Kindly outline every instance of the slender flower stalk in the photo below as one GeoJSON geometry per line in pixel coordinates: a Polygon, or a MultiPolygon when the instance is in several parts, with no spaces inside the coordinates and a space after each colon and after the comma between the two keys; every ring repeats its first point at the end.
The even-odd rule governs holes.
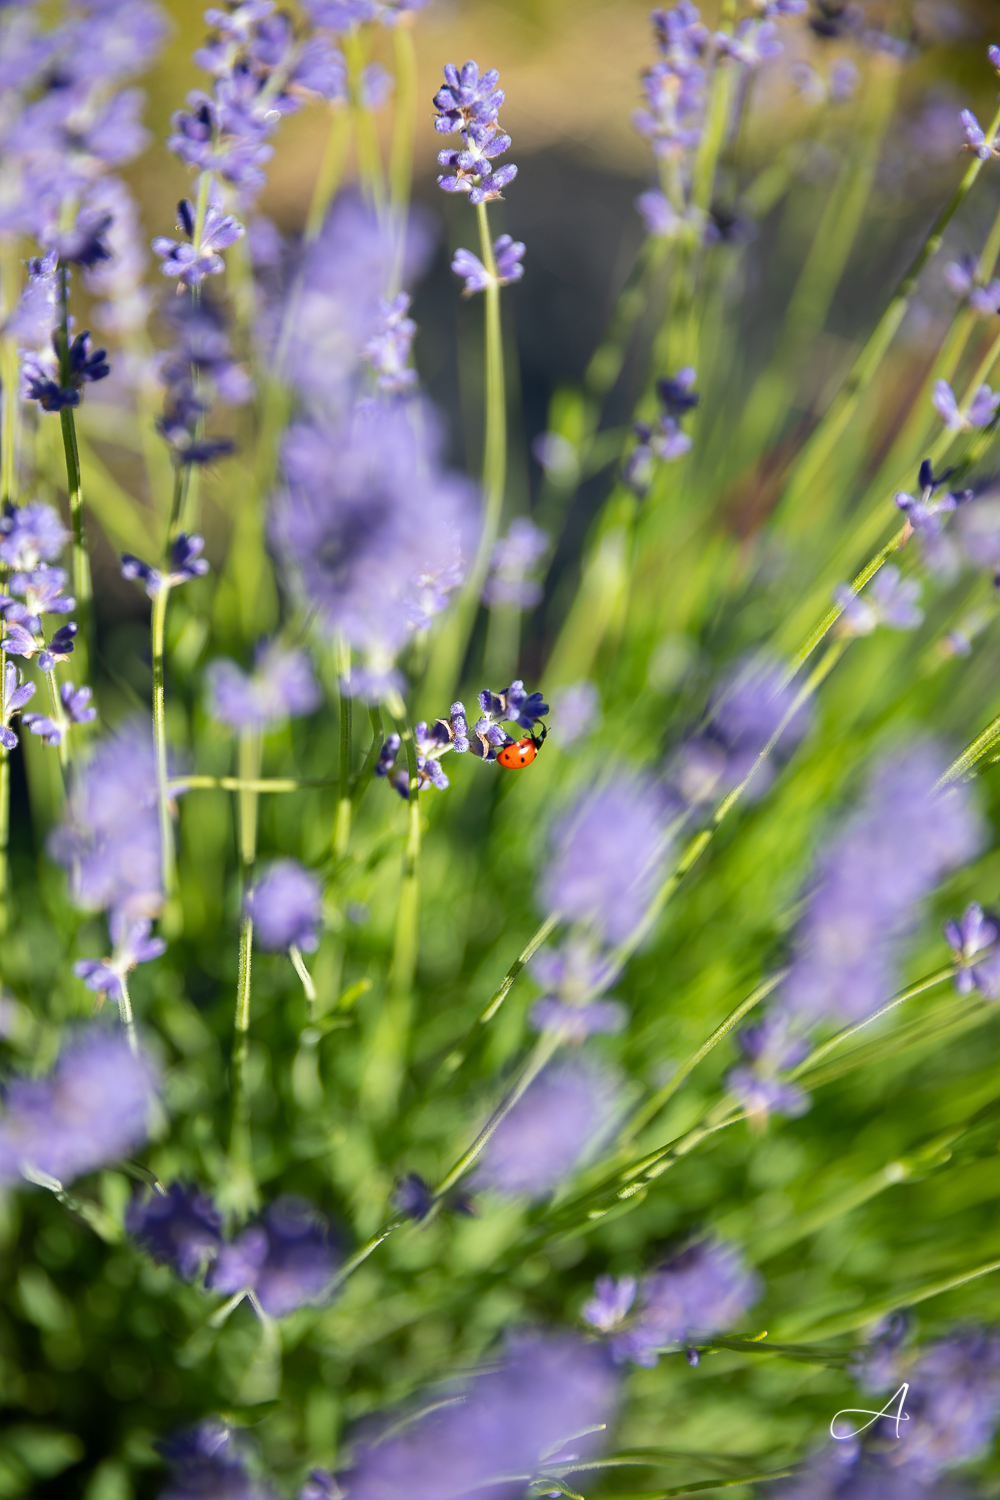
{"type": "MultiPolygon", "coordinates": [[[[81,617],[82,637],[86,652],[80,669],[86,675],[87,664],[96,660],[92,595],[92,586],[83,502],[82,477],[74,411],[72,405],[63,405],[60,413],[72,530],[72,568],[73,590],[81,617]]],[[[58,354],[60,366],[60,385],[68,388],[71,380],[68,293],[69,269],[64,265],[60,269],[60,321],[58,327],[58,354]]]]}
{"type": "Polygon", "coordinates": [[[338,674],[341,686],[339,697],[339,792],[335,822],[333,845],[336,857],[341,860],[346,857],[350,843],[352,804],[351,787],[353,732],[353,700],[349,694],[350,670],[350,650],[342,639],[337,642],[338,674]]]}
{"type": "Polygon", "coordinates": [[[173,827],[170,806],[166,736],[165,697],[165,629],[170,590],[170,583],[164,578],[161,586],[153,596],[151,614],[152,680],[152,716],[157,778],[163,890],[167,903],[171,901],[176,891],[176,862],[173,827]]]}

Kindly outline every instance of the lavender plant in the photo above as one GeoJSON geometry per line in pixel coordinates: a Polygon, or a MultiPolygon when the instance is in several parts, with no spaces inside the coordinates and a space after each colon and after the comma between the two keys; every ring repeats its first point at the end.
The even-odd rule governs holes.
{"type": "Polygon", "coordinates": [[[993,1493],[999,1470],[996,1025],[1000,957],[993,827],[1000,719],[995,670],[1000,559],[997,113],[986,114],[1000,47],[968,39],[960,91],[919,101],[925,79],[953,68],[928,7],[821,0],[685,0],[652,12],[650,51],[633,59],[642,173],[606,328],[536,421],[517,377],[558,208],[526,212],[554,146],[536,147],[559,80],[436,56],[448,27],[413,0],[311,0],[291,13],[259,0],[211,9],[165,137],[180,204],[146,170],[141,76],[154,65],[172,20],[153,0],[68,0],[64,7],[0,7],[0,1039],[0,1309],[0,1491],[8,1495],[322,1500],[735,1493],[852,1499],[993,1493]],[[455,305],[461,402],[442,411],[440,304],[455,305]],[[502,117],[523,122],[520,173],[502,117]]]}

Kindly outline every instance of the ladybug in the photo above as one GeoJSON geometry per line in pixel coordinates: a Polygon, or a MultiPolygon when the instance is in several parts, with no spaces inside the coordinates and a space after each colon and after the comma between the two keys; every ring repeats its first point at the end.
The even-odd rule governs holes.
{"type": "Polygon", "coordinates": [[[541,735],[533,735],[506,745],[497,752],[497,763],[507,769],[523,769],[533,762],[547,735],[547,728],[542,724],[541,735]]]}

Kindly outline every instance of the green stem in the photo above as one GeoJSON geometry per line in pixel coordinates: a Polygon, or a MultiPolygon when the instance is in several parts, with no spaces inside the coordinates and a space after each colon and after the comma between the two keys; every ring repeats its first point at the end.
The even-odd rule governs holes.
{"type": "Polygon", "coordinates": [[[771,993],[784,978],[787,971],[782,970],[766,979],[720,1023],[703,1044],[681,1064],[668,1082],[634,1113],[620,1137],[622,1143],[627,1144],[655,1118],[699,1064],[740,1022],[750,1011],[771,993]]]}
{"type": "Polygon", "coordinates": [[[10,775],[9,752],[5,747],[0,747],[0,935],[7,931],[9,923],[9,850],[10,800],[10,775]]]}
{"type": "Polygon", "coordinates": [[[352,115],[343,105],[334,105],[329,129],[307,216],[305,231],[305,242],[310,245],[318,237],[343,175],[352,133],[352,115]]]}
{"type": "Polygon", "coordinates": [[[362,1081],[361,1096],[364,1112],[372,1118],[387,1118],[394,1110],[402,1080],[408,1043],[419,938],[419,860],[421,844],[419,781],[416,747],[412,730],[406,718],[399,718],[397,726],[406,755],[408,771],[408,827],[397,912],[392,961],[386,995],[374,1028],[369,1056],[362,1081]]]}
{"type": "Polygon", "coordinates": [[[396,249],[392,283],[389,289],[389,297],[396,295],[401,280],[405,242],[407,209],[411,193],[414,146],[417,87],[417,63],[412,31],[402,16],[393,29],[393,40],[396,78],[393,130],[389,159],[390,202],[393,214],[396,249]]]}
{"type": "Polygon", "coordinates": [[[120,994],[118,1003],[121,1020],[126,1032],[129,1047],[135,1057],[139,1055],[139,1049],[132,1008],[126,977],[123,973],[119,973],[120,994]]]}
{"type": "MultiPolygon", "coordinates": [[[[806,443],[793,470],[782,501],[783,507],[790,507],[802,500],[830,458],[854,414],[862,396],[876,374],[903,319],[922,272],[941,247],[945,231],[977,179],[984,162],[974,156],[949,202],[942,211],[899,285],[877,325],[854,363],[834,401],[806,443]]],[[[991,139],[1000,127],[999,109],[989,126],[988,135],[991,139]]]]}
{"type": "Polygon", "coordinates": [[[367,41],[359,30],[355,30],[344,37],[343,48],[348,67],[348,83],[356,139],[358,172],[363,193],[380,213],[385,203],[386,191],[377,131],[374,116],[364,101],[363,90],[363,75],[367,54],[367,41]]]}
{"type": "Polygon", "coordinates": [[[151,622],[153,725],[158,793],[162,880],[165,900],[170,903],[176,890],[176,869],[167,766],[164,677],[165,628],[170,586],[164,577],[152,601],[151,622]]]}
{"type": "Polygon", "coordinates": [[[379,705],[371,705],[369,709],[369,718],[373,734],[373,738],[361,770],[354,780],[351,793],[354,803],[358,804],[363,796],[374,774],[375,767],[378,763],[384,740],[384,730],[379,705]]]}
{"type": "Polygon", "coordinates": [[[244,907],[241,918],[237,993],[234,1020],[234,1038],[232,1062],[232,1087],[233,1103],[230,1154],[232,1169],[229,1197],[230,1204],[238,1212],[244,1212],[255,1205],[258,1195],[253,1171],[249,1097],[247,1074],[249,1055],[253,925],[252,919],[244,907]]]}
{"type": "Polygon", "coordinates": [[[476,205],[480,237],[481,259],[490,279],[484,292],[485,372],[485,431],[482,480],[484,496],[483,523],[475,559],[452,614],[441,634],[429,668],[425,694],[430,703],[447,702],[454,696],[500,525],[506,485],[507,436],[506,396],[499,282],[486,204],[476,205]]]}
{"type": "Polygon", "coordinates": [[[314,982],[305,964],[302,954],[296,945],[292,944],[289,949],[289,956],[296,973],[302,985],[307,1000],[311,1006],[316,1001],[316,992],[314,982]]]}
{"type": "Polygon", "coordinates": [[[17,435],[19,423],[18,360],[16,343],[10,339],[2,339],[0,343],[0,385],[2,389],[3,408],[2,429],[0,433],[0,504],[15,504],[17,499],[16,467],[17,435]]]}
{"type": "Polygon", "coordinates": [[[255,785],[260,779],[261,751],[261,735],[258,729],[244,729],[239,736],[239,801],[240,855],[245,877],[249,875],[256,857],[258,808],[258,792],[255,785]]]}
{"type": "Polygon", "coordinates": [[[340,713],[339,736],[339,794],[336,813],[333,842],[334,853],[339,861],[346,857],[350,843],[352,812],[352,789],[351,784],[353,733],[353,700],[349,694],[350,664],[349,648],[341,640],[338,651],[339,705],[340,713]]]}
{"type": "Polygon", "coordinates": [[[304,789],[338,785],[338,778],[264,778],[258,777],[246,779],[239,776],[190,775],[192,776],[172,778],[168,782],[168,790],[171,794],[193,790],[223,789],[228,791],[266,793],[281,793],[298,791],[304,789]]]}

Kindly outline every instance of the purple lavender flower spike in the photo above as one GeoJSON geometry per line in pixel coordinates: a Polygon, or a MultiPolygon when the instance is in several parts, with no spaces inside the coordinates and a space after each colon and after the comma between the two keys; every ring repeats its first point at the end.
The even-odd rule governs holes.
{"type": "Polygon", "coordinates": [[[266,730],[288,718],[308,715],[318,706],[321,696],[305,651],[285,648],[276,642],[264,642],[257,648],[254,674],[248,677],[233,661],[221,657],[210,664],[206,675],[214,717],[234,730],[253,729],[266,730]]]}
{"type": "Polygon", "coordinates": [[[252,1478],[247,1468],[247,1452],[245,1441],[222,1418],[212,1417],[156,1446],[171,1467],[171,1477],[158,1500],[278,1500],[270,1487],[252,1478]]]}
{"type": "Polygon", "coordinates": [[[452,272],[465,280],[463,295],[470,296],[486,289],[490,284],[491,278],[484,265],[475,254],[465,249],[460,248],[455,251],[451,264],[452,272]]]}
{"type": "Polygon", "coordinates": [[[938,380],[933,387],[932,403],[948,429],[955,432],[988,426],[995,416],[997,407],[1000,402],[1000,392],[995,393],[985,384],[979,386],[965,414],[961,410],[951,386],[945,380],[938,380]]]}
{"type": "Polygon", "coordinates": [[[56,348],[51,354],[30,355],[23,361],[22,370],[26,399],[38,401],[43,410],[54,413],[80,404],[83,385],[101,380],[110,374],[110,367],[107,363],[105,349],[91,349],[89,331],[83,331],[73,339],[69,346],[64,370],[56,348]]]}
{"type": "Polygon", "coordinates": [[[165,586],[172,588],[198,577],[204,576],[209,570],[209,562],[200,555],[204,547],[204,539],[200,536],[180,533],[172,544],[168,571],[165,575],[159,570],[130,554],[121,554],[121,575],[128,580],[142,580],[147,594],[151,599],[165,586]]]}
{"type": "Polygon", "coordinates": [[[400,292],[391,302],[381,299],[382,314],[378,329],[362,348],[362,353],[377,375],[378,389],[395,394],[400,394],[412,390],[418,383],[417,371],[410,365],[412,345],[417,326],[413,319],[406,316],[411,303],[410,295],[400,292]]]}
{"type": "Polygon", "coordinates": [[[582,680],[556,692],[553,698],[552,711],[558,730],[558,739],[562,748],[575,744],[595,729],[601,721],[601,707],[599,690],[594,682],[582,680]]]}
{"type": "Polygon", "coordinates": [[[34,502],[15,508],[8,508],[0,517],[0,559],[11,569],[18,572],[31,572],[41,562],[49,563],[56,560],[66,544],[69,535],[55,507],[39,502],[34,502]]]}
{"type": "Polygon", "coordinates": [[[741,1032],[737,1040],[747,1064],[731,1070],[726,1079],[726,1087],[743,1105],[753,1126],[761,1128],[773,1112],[794,1119],[807,1112],[811,1106],[810,1096],[795,1084],[780,1079],[776,1076],[779,1071],[793,1067],[805,1057],[809,1049],[808,1041],[792,1031],[788,1017],[776,1010],[760,1023],[741,1032]]]}
{"type": "Polygon", "coordinates": [[[76,1035],[64,1047],[52,1072],[41,1078],[17,1078],[8,1086],[5,1111],[0,1120],[0,1181],[11,1184],[35,1171],[64,1184],[131,1154],[147,1139],[147,1117],[155,1094],[155,1075],[147,1056],[133,1053],[125,1037],[94,1025],[76,1035]]]}
{"type": "Polygon", "coordinates": [[[70,871],[75,901],[86,910],[109,909],[134,921],[155,915],[162,905],[160,837],[156,767],[152,740],[145,726],[129,725],[120,735],[102,741],[77,779],[67,804],[65,821],[51,836],[49,847],[52,857],[70,871]]]}
{"type": "MultiPolygon", "coordinates": [[[[57,629],[49,640],[45,648],[39,651],[38,664],[42,671],[51,672],[56,664],[68,662],[75,649],[75,639],[79,628],[76,622],[70,621],[57,629]]],[[[69,684],[64,684],[61,690],[64,707],[70,722],[83,723],[91,721],[96,715],[96,709],[87,709],[86,704],[92,692],[86,686],[76,690],[69,684]]]]}
{"type": "Polygon", "coordinates": [[[209,201],[197,245],[193,242],[197,224],[195,208],[189,200],[182,200],[178,206],[177,226],[187,238],[179,241],[160,236],[152,240],[152,250],[163,262],[160,269],[165,276],[177,278],[185,287],[196,287],[208,276],[222,273],[226,266],[220,253],[245,234],[245,228],[235,217],[222,211],[221,194],[217,188],[209,192],[209,201]]]}
{"type": "Polygon", "coordinates": [[[635,205],[644,223],[647,233],[671,240],[677,238],[687,223],[685,216],[678,213],[665,195],[659,189],[650,189],[639,195],[635,201],[635,205]]]}
{"type": "Polygon", "coordinates": [[[582,1043],[589,1035],[605,1033],[612,1034],[619,1032],[627,1025],[628,1013],[624,1005],[616,1001],[604,1001],[578,1006],[566,1005],[555,999],[544,999],[535,1003],[530,1012],[530,1023],[536,1031],[562,1033],[568,1042],[582,1043]]]}
{"type": "Polygon", "coordinates": [[[738,24],[734,34],[716,33],[715,43],[719,51],[742,63],[749,68],[757,68],[761,63],[781,54],[784,48],[777,38],[778,26],[771,20],[758,20],[748,17],[738,24]]]}
{"type": "Polygon", "coordinates": [[[625,1326],[611,1337],[610,1348],[615,1360],[654,1367],[662,1350],[708,1337],[732,1327],[759,1297],[763,1288],[759,1276],[745,1268],[735,1248],[711,1239],[694,1243],[671,1258],[660,1269],[645,1277],[641,1284],[637,1309],[625,1326]]]}
{"type": "Polygon", "coordinates": [[[634,1303],[638,1285],[636,1278],[627,1275],[618,1279],[606,1275],[597,1277],[594,1284],[594,1296],[582,1307],[582,1316],[586,1322],[602,1333],[609,1334],[624,1320],[634,1303]]]}
{"type": "Polygon", "coordinates": [[[255,937],[262,947],[271,951],[283,951],[293,945],[305,951],[313,951],[318,947],[322,913],[322,894],[319,879],[294,860],[281,860],[273,863],[255,883],[245,900],[245,906],[255,925],[255,937]]]}
{"type": "Polygon", "coordinates": [[[387,777],[392,770],[401,746],[401,739],[398,733],[392,733],[386,737],[381,748],[378,760],[374,768],[374,774],[379,777],[387,777]]]}
{"type": "MultiPolygon", "coordinates": [[[[925,1483],[932,1482],[939,1474],[982,1453],[990,1442],[1000,1419],[1000,1338],[995,1330],[976,1328],[963,1329],[927,1347],[909,1373],[907,1408],[912,1416],[902,1443],[901,1460],[912,1477],[925,1483]]],[[[879,1430],[893,1430],[884,1417],[879,1430]]]]}
{"type": "Polygon", "coordinates": [[[476,1183],[504,1196],[544,1197],[573,1172],[589,1150],[593,1149],[610,1128],[617,1110],[617,1090],[612,1077],[578,1057],[549,1065],[532,1084],[495,1131],[481,1157],[476,1183]]]}
{"type": "Polygon", "coordinates": [[[167,950],[164,939],[150,936],[151,923],[148,917],[133,918],[120,911],[114,911],[109,922],[114,952],[112,958],[101,960],[84,959],[74,964],[74,973],[83,980],[88,989],[119,1002],[123,999],[123,977],[140,963],[150,961],[162,955],[167,950]]]}
{"type": "Polygon", "coordinates": [[[966,139],[966,148],[970,150],[982,161],[987,161],[995,152],[995,143],[988,140],[974,113],[967,109],[960,111],[959,119],[966,139]]]}
{"type": "Polygon", "coordinates": [[[272,1202],[260,1222],[249,1226],[237,1240],[222,1247],[206,1279],[206,1288],[227,1295],[253,1290],[265,1314],[280,1319],[304,1304],[321,1301],[332,1283],[338,1257],[327,1224],[307,1200],[289,1193],[272,1202]]]}
{"type": "Polygon", "coordinates": [[[309,1477],[298,1491],[297,1500],[342,1500],[343,1492],[335,1476],[330,1471],[316,1468],[310,1471],[309,1477]]]}
{"type": "Polygon", "coordinates": [[[538,1474],[543,1464],[558,1462],[570,1445],[574,1459],[592,1457],[602,1448],[606,1429],[615,1417],[619,1379],[602,1349],[572,1334],[526,1333],[510,1336],[500,1363],[468,1384],[455,1401],[444,1404],[414,1423],[399,1426],[381,1442],[357,1447],[352,1469],[341,1478],[352,1500],[440,1500],[444,1473],[449,1497],[465,1500],[484,1493],[502,1500],[513,1500],[524,1491],[524,1480],[505,1477],[538,1474]]]}
{"type": "Polygon", "coordinates": [[[35,691],[35,684],[31,682],[24,683],[14,663],[5,659],[0,665],[2,694],[0,701],[0,744],[6,751],[16,748],[19,739],[9,724],[14,715],[20,712],[33,696],[35,691]]]}
{"type": "Polygon", "coordinates": [[[165,1193],[138,1193],[131,1201],[126,1212],[125,1229],[157,1263],[172,1266],[183,1281],[193,1282],[205,1266],[215,1258],[222,1244],[222,1218],[208,1197],[194,1188],[175,1181],[165,1193]]]}
{"type": "Polygon", "coordinates": [[[977,264],[975,257],[965,254],[959,261],[947,263],[943,269],[943,278],[950,289],[958,296],[962,298],[967,297],[974,287],[977,264]]]}
{"type": "Polygon", "coordinates": [[[918,580],[902,578],[898,569],[892,565],[886,565],[861,594],[855,594],[848,585],[837,587],[833,597],[842,610],[842,629],[851,635],[862,636],[870,634],[881,624],[900,630],[916,629],[922,622],[924,617],[916,602],[922,590],[918,580]]]}
{"type": "Polygon", "coordinates": [[[620,943],[638,925],[654,892],[668,850],[662,800],[655,787],[640,778],[623,773],[605,787],[586,794],[554,824],[552,854],[542,881],[541,898],[546,910],[559,913],[566,922],[590,922],[605,942],[620,943]]]}
{"type": "Polygon", "coordinates": [[[958,969],[954,984],[959,993],[968,994],[975,988],[991,999],[1000,998],[1000,951],[993,951],[1000,934],[1000,923],[993,915],[985,913],[979,903],[970,903],[960,922],[950,920],[944,924],[944,935],[953,953],[958,969]]]}
{"type": "MultiPolygon", "coordinates": [[[[501,286],[508,285],[521,279],[524,271],[522,261],[525,251],[524,243],[513,241],[509,235],[501,235],[494,243],[494,252],[497,270],[496,283],[501,286]]],[[[493,277],[476,255],[465,249],[459,248],[454,254],[451,265],[452,272],[466,280],[462,295],[467,297],[484,290],[492,283],[493,277]]]]}
{"type": "MultiPolygon", "coordinates": [[[[496,88],[499,74],[493,69],[480,77],[477,64],[470,61],[459,72],[452,64],[445,67],[445,86],[434,96],[435,128],[442,134],[461,133],[461,147],[442,150],[438,156],[439,165],[453,169],[453,174],[444,173],[437,178],[443,191],[467,193],[471,204],[485,203],[502,197],[502,190],[517,174],[516,166],[509,164],[494,170],[493,161],[510,150],[511,140],[497,125],[497,113],[504,100],[503,91],[496,88]]],[[[514,280],[520,272],[517,265],[524,248],[517,250],[509,236],[502,236],[502,253],[507,259],[508,269],[501,273],[514,280]]]]}
{"type": "Polygon", "coordinates": [[[3,326],[4,335],[16,340],[19,346],[40,350],[49,346],[57,318],[58,278],[58,255],[53,249],[42,257],[29,259],[27,283],[16,306],[3,326]]]}
{"type": "Polygon", "coordinates": [[[920,905],[945,874],[971,858],[981,843],[981,828],[965,786],[937,787],[946,762],[936,747],[925,742],[884,758],[874,768],[864,800],[836,838],[820,854],[805,915],[799,929],[792,966],[782,994],[783,1009],[803,1024],[826,1018],[849,1024],[868,1016],[889,999],[895,986],[900,946],[919,915],[920,905]]]}
{"type": "Polygon", "coordinates": [[[496,543],[491,564],[491,570],[483,591],[483,600],[488,606],[507,605],[523,609],[531,608],[539,602],[542,596],[541,586],[527,576],[543,558],[550,545],[550,536],[527,519],[519,517],[512,521],[506,537],[496,543]]]}
{"type": "Polygon", "coordinates": [[[1000,281],[994,280],[985,285],[976,287],[971,291],[968,299],[969,307],[981,316],[991,316],[1000,311],[1000,281]]]}

